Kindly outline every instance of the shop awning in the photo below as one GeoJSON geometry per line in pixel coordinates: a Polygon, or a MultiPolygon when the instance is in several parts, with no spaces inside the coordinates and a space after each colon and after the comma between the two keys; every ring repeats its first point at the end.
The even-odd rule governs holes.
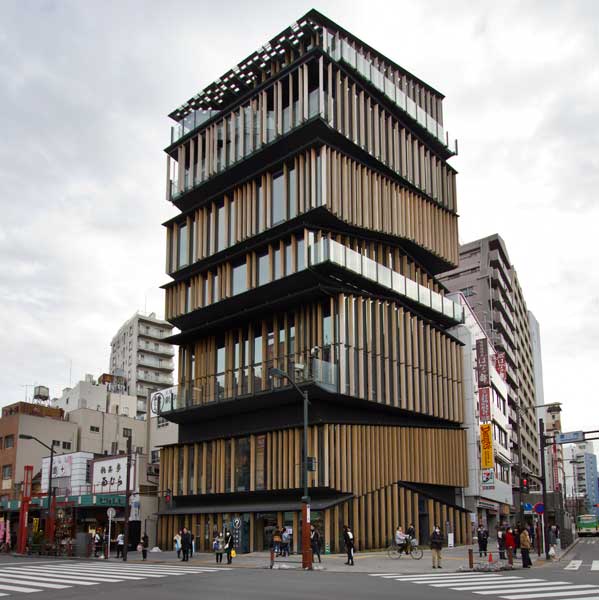
{"type": "MultiPolygon", "coordinates": [[[[301,501],[297,501],[284,499],[278,500],[274,498],[270,500],[253,501],[249,500],[230,503],[219,502],[218,504],[194,505],[190,505],[163,510],[157,514],[161,515],[194,514],[264,512],[287,512],[300,511],[302,507],[301,501]]],[[[313,499],[310,504],[311,510],[324,510],[353,498],[353,494],[344,494],[332,497],[313,499]]]]}

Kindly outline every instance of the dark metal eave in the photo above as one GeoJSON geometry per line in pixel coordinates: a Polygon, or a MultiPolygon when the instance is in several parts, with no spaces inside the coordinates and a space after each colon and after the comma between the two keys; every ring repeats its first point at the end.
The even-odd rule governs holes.
{"type": "Polygon", "coordinates": [[[400,249],[438,283],[435,275],[445,272],[453,266],[450,262],[423,248],[410,240],[352,225],[337,217],[328,210],[326,206],[312,208],[307,212],[292,219],[245,240],[233,246],[171,273],[172,281],[162,285],[161,289],[167,289],[225,261],[232,261],[249,252],[304,228],[313,229],[323,229],[334,234],[349,235],[362,240],[387,244],[400,249]]]}
{"type": "MultiPolygon", "coordinates": [[[[273,390],[267,390],[204,404],[187,406],[161,413],[164,418],[185,428],[193,427],[194,439],[181,439],[184,430],[180,429],[178,442],[163,447],[173,446],[200,440],[195,437],[202,427],[209,433],[200,437],[202,441],[221,438],[226,432],[235,431],[237,435],[263,433],[274,429],[301,426],[303,417],[303,401],[294,388],[286,387],[273,390]],[[287,406],[296,411],[288,413],[284,421],[275,426],[269,420],[284,410],[287,406]],[[232,419],[239,419],[234,428],[231,428],[232,419]]],[[[334,391],[316,383],[299,384],[302,390],[308,391],[310,401],[309,424],[337,423],[344,424],[396,425],[405,427],[435,429],[464,429],[463,424],[427,414],[408,410],[392,405],[356,397],[334,391]]]]}
{"type": "Polygon", "coordinates": [[[267,313],[283,310],[291,305],[331,296],[341,293],[361,295],[390,300],[399,304],[424,319],[434,327],[449,335],[445,329],[456,325],[455,321],[408,298],[397,294],[392,290],[330,262],[325,262],[242,293],[169,320],[182,332],[164,339],[168,343],[184,345],[211,331],[220,330],[225,326],[231,328],[267,313]]]}

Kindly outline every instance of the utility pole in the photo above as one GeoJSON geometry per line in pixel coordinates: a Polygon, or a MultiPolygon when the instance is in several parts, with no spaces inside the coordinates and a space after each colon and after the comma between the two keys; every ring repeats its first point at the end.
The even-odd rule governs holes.
{"type": "Polygon", "coordinates": [[[132,434],[130,434],[127,439],[127,457],[126,480],[126,500],[125,511],[124,536],[123,561],[127,561],[127,557],[129,540],[129,530],[130,508],[130,498],[131,494],[130,483],[131,461],[131,452],[132,434]]]}
{"type": "Polygon", "coordinates": [[[547,532],[548,526],[548,521],[546,517],[547,513],[547,490],[546,475],[545,452],[546,440],[544,426],[544,421],[541,417],[539,420],[539,430],[541,462],[542,501],[544,506],[543,523],[543,536],[546,559],[550,559],[549,553],[548,536],[547,532]]]}

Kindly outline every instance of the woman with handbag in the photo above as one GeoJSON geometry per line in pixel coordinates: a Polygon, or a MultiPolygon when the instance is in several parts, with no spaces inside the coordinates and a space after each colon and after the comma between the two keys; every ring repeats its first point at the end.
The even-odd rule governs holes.
{"type": "Polygon", "coordinates": [[[223,556],[225,543],[223,533],[218,533],[213,542],[213,549],[215,553],[216,559],[216,563],[218,564],[222,563],[222,558],[223,556]]]}

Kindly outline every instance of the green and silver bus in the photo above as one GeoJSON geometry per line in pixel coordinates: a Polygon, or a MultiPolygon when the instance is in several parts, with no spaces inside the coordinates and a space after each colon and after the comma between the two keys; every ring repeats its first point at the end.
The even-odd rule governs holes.
{"type": "Polygon", "coordinates": [[[585,515],[579,515],[577,518],[577,534],[580,536],[599,535],[599,517],[591,514],[585,515]]]}

